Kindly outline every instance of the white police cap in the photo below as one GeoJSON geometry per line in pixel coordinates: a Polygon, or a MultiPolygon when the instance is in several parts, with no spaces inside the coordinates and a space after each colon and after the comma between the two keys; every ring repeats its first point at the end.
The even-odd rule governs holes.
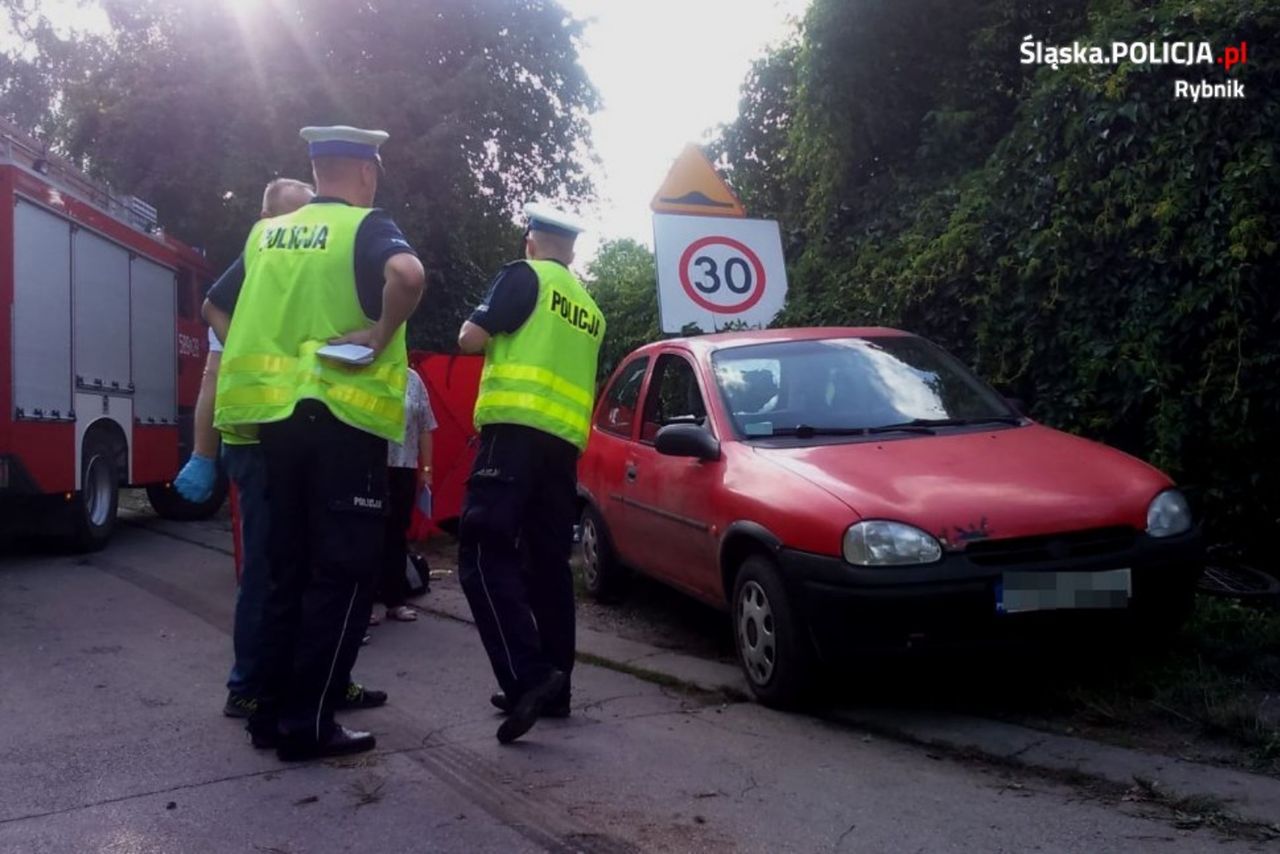
{"type": "Polygon", "coordinates": [[[309,126],[301,129],[300,136],[309,143],[309,156],[313,159],[320,157],[343,157],[379,161],[378,147],[390,137],[387,132],[380,130],[368,130],[342,125],[337,126],[309,126]]]}
{"type": "Polygon", "coordinates": [[[557,209],[545,203],[527,203],[523,209],[525,214],[528,218],[528,226],[531,231],[543,231],[571,238],[586,230],[587,226],[581,219],[573,215],[557,209]]]}

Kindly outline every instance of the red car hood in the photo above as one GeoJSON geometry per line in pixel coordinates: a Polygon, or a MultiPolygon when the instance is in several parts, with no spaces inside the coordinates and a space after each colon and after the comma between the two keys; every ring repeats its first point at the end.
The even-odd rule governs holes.
{"type": "Polygon", "coordinates": [[[1114,449],[1035,424],[1012,429],[791,448],[756,448],[756,454],[817,485],[845,503],[861,518],[898,520],[920,527],[955,547],[970,539],[1017,537],[1119,525],[1145,529],[1149,500],[1172,483],[1159,470],[1114,449]]]}

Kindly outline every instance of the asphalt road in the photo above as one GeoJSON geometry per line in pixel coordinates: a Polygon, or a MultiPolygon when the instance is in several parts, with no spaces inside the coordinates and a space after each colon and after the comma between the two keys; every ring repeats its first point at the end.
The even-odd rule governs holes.
{"type": "Polygon", "coordinates": [[[493,736],[499,720],[486,703],[494,684],[473,626],[437,617],[377,627],[357,666],[357,679],[392,693],[387,708],[347,715],[348,722],[377,732],[378,751],[352,760],[287,766],[251,748],[238,723],[221,716],[235,582],[222,533],[205,528],[203,546],[133,523],[102,553],[86,557],[31,553],[0,555],[0,852],[166,852],[495,851],[779,851],[946,852],[1262,850],[1206,829],[1180,830],[1163,815],[1143,815],[1141,805],[1105,802],[1072,787],[954,760],[807,717],[776,713],[750,703],[709,704],[613,670],[583,665],[575,672],[574,717],[541,723],[516,746],[500,747],[493,736]]]}

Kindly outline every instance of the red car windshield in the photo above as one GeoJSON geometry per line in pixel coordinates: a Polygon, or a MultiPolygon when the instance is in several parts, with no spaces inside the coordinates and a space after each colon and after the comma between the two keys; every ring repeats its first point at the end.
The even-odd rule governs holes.
{"type": "Polygon", "coordinates": [[[788,341],[721,349],[711,355],[715,378],[740,437],[755,438],[782,435],[857,434],[901,429],[928,432],[937,427],[990,422],[1018,423],[1018,416],[1002,398],[941,349],[919,337],[897,336],[878,338],[847,338],[788,341]]]}

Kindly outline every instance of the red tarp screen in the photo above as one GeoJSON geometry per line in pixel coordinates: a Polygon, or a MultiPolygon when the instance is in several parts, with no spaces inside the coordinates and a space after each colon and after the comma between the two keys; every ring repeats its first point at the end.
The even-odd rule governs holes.
{"type": "MultiPolygon", "coordinates": [[[[438,426],[433,436],[432,482],[433,522],[438,529],[453,531],[460,512],[466,483],[474,457],[474,437],[473,414],[484,357],[437,354],[415,351],[409,354],[410,363],[419,373],[425,383],[438,426]]],[[[233,493],[231,505],[236,576],[239,580],[242,566],[238,503],[233,493]]]]}

